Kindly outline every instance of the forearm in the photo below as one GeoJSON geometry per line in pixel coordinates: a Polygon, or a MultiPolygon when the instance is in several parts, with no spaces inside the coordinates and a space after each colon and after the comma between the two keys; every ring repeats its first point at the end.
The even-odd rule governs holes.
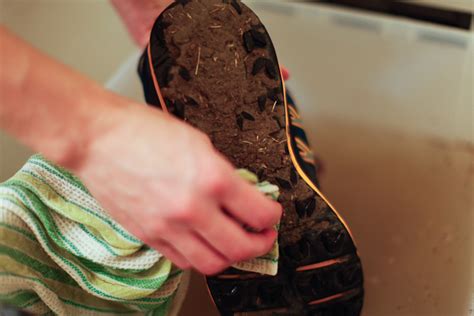
{"type": "Polygon", "coordinates": [[[95,135],[108,128],[110,117],[118,107],[125,105],[124,101],[103,89],[99,85],[59,63],[44,55],[15,36],[3,27],[0,28],[0,127],[34,150],[40,152],[53,161],[67,167],[72,167],[84,153],[95,135]]]}

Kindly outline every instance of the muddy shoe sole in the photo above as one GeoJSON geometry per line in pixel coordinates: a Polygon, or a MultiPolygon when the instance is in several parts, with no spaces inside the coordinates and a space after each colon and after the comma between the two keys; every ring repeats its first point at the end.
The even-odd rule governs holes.
{"type": "Polygon", "coordinates": [[[363,301],[363,280],[361,263],[349,229],[335,210],[318,189],[312,154],[301,125],[300,118],[285,89],[275,51],[268,33],[256,15],[240,1],[204,0],[182,0],[173,2],[158,18],[151,33],[150,42],[139,63],[139,70],[148,104],[158,106],[208,134],[215,146],[238,168],[246,168],[257,174],[260,180],[267,180],[279,186],[281,191],[279,201],[284,208],[279,235],[280,257],[278,274],[272,277],[237,270],[231,268],[216,276],[206,278],[214,302],[222,315],[286,315],[355,316],[360,314],[363,301]]]}

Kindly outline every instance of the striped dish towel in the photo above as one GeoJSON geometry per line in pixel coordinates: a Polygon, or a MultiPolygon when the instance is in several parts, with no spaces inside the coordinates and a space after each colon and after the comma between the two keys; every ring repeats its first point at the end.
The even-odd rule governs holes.
{"type": "MultiPolygon", "coordinates": [[[[29,159],[23,168],[9,180],[0,185],[0,301],[35,314],[81,315],[126,314],[167,315],[181,280],[182,272],[158,252],[150,248],[128,232],[105,212],[80,181],[72,174],[48,161],[38,154],[29,159]]],[[[273,250],[265,256],[234,265],[238,269],[274,275],[277,271],[278,247],[275,243],[273,250]]],[[[275,200],[278,196],[278,187],[267,183],[259,183],[254,175],[246,171],[239,171],[242,177],[254,183],[262,191],[275,200]]]]}

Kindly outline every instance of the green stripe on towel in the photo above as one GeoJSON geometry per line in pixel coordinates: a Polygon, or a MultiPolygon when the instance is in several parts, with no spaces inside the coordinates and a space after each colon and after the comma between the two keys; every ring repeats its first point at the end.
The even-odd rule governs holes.
{"type": "MultiPolygon", "coordinates": [[[[130,234],[104,211],[82,183],[73,174],[51,163],[39,155],[35,155],[10,179],[0,185],[0,302],[7,303],[28,311],[46,315],[52,314],[63,315],[81,314],[86,315],[108,315],[125,314],[166,316],[181,280],[182,271],[173,266],[171,262],[130,234]]],[[[275,274],[278,263],[278,247],[275,243],[273,251],[262,257],[236,264],[237,268],[262,273],[275,274]]],[[[239,171],[241,176],[256,185],[258,189],[274,199],[278,198],[278,188],[268,183],[259,183],[254,175],[246,171],[239,171]]]]}

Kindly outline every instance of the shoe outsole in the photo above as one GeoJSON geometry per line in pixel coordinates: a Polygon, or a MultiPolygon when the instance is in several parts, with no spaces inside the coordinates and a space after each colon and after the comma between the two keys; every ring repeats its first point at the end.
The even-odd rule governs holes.
{"type": "Polygon", "coordinates": [[[248,169],[258,174],[259,178],[277,184],[282,191],[279,200],[285,211],[280,225],[279,238],[280,251],[279,270],[277,276],[267,276],[241,271],[231,268],[218,275],[207,278],[209,290],[215,304],[222,315],[287,315],[354,316],[360,315],[363,303],[363,276],[361,263],[350,231],[342,218],[319,190],[310,152],[295,106],[289,103],[274,47],[267,31],[258,18],[247,6],[236,0],[181,0],[173,3],[160,15],[154,25],[148,46],[139,63],[139,71],[148,103],[157,106],[207,133],[213,143],[236,167],[248,169]]]}

